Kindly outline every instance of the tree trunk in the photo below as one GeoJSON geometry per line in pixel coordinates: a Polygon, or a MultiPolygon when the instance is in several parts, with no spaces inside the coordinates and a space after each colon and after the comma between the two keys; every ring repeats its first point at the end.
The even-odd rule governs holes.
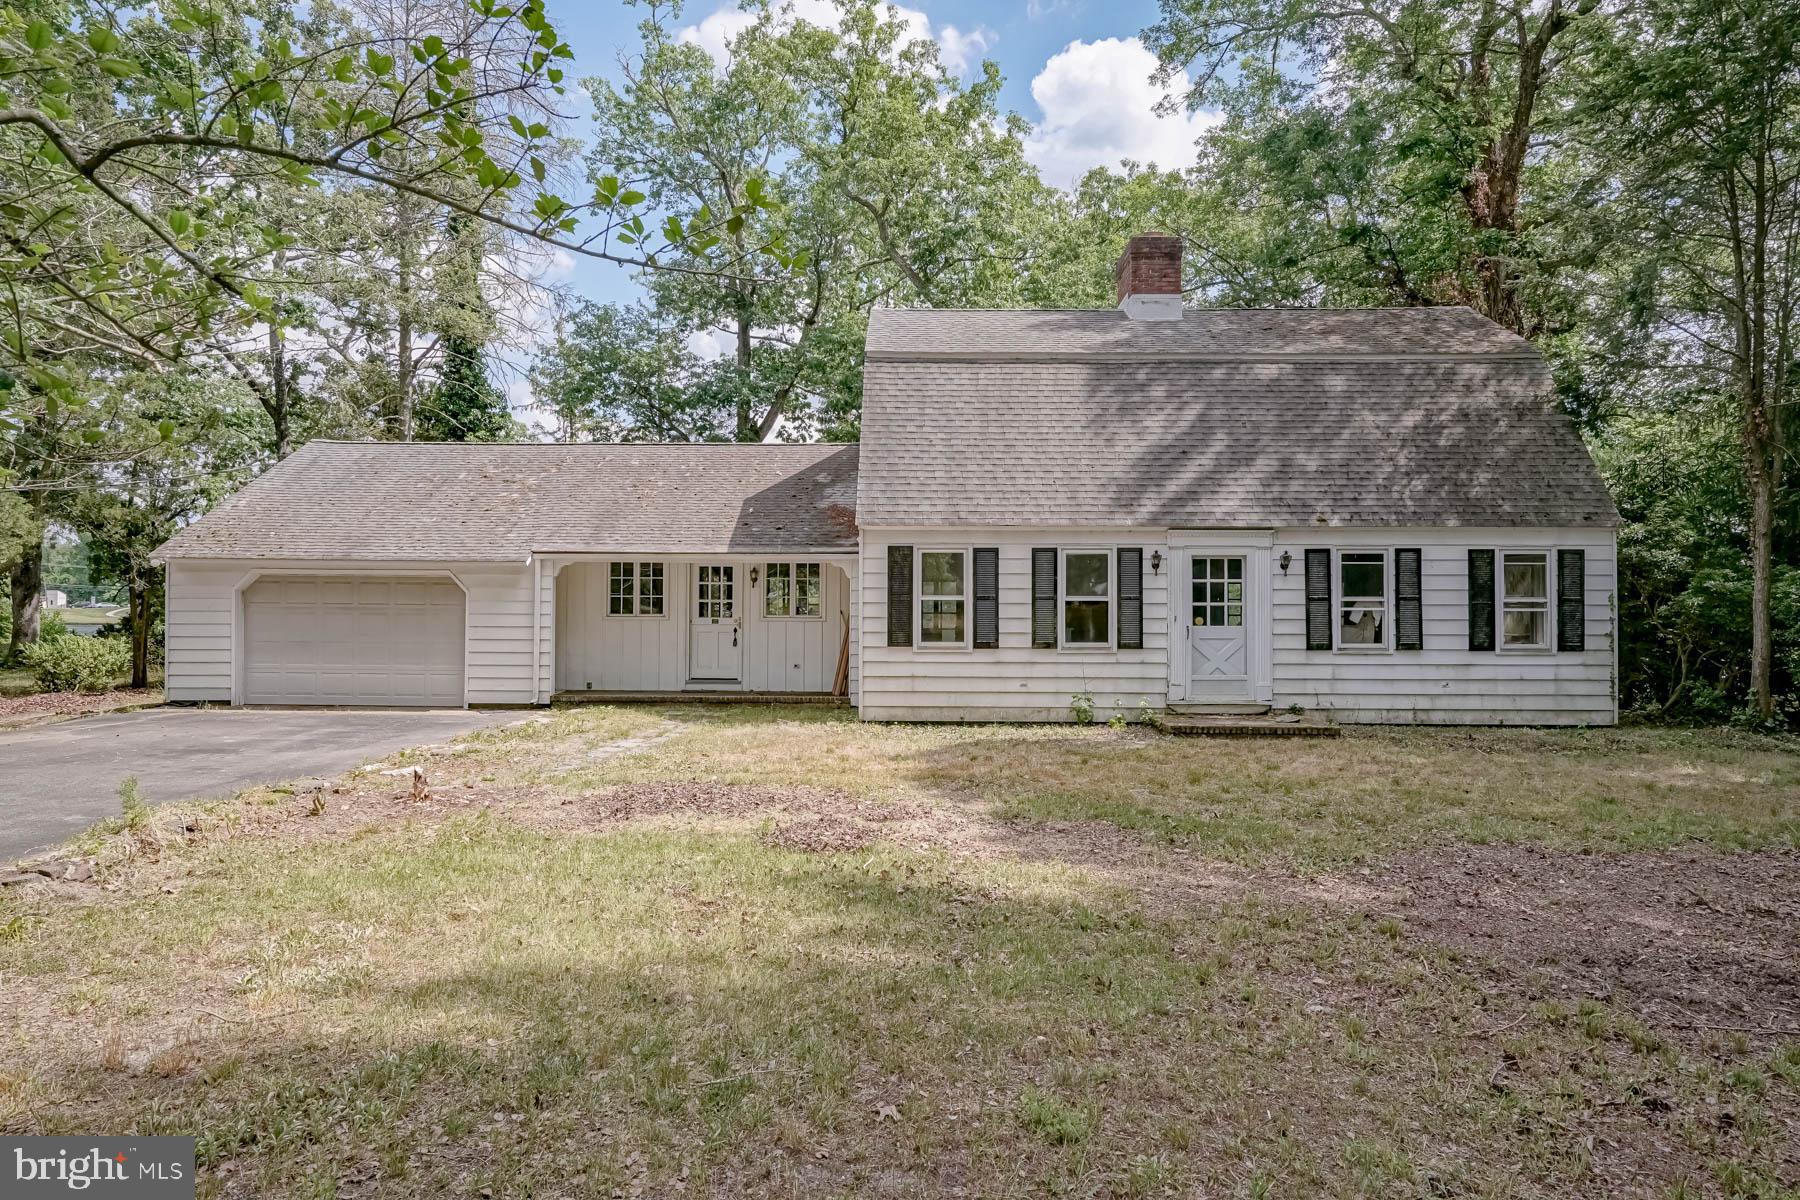
{"type": "Polygon", "coordinates": [[[287,457],[291,451],[289,415],[289,381],[285,361],[285,341],[279,328],[271,326],[268,335],[270,393],[266,409],[271,421],[275,455],[278,461],[287,457]]]}
{"type": "Polygon", "coordinates": [[[1771,466],[1772,454],[1759,432],[1768,415],[1759,408],[1752,408],[1745,432],[1746,465],[1748,473],[1751,504],[1750,548],[1752,569],[1750,682],[1751,700],[1759,716],[1766,720],[1774,717],[1775,703],[1772,685],[1773,640],[1772,619],[1772,588],[1775,496],[1777,480],[1771,466]]]}
{"type": "Polygon", "coordinates": [[[751,307],[747,296],[740,295],[737,304],[735,361],[740,373],[738,393],[736,401],[736,440],[740,442],[756,442],[761,440],[747,385],[752,349],[751,307]]]}
{"type": "Polygon", "coordinates": [[[36,543],[27,546],[10,573],[12,627],[7,657],[9,661],[17,662],[22,646],[39,641],[43,578],[43,557],[41,535],[36,543]]]}
{"type": "Polygon", "coordinates": [[[145,688],[149,687],[148,658],[151,617],[150,595],[147,583],[140,572],[134,569],[129,586],[129,602],[131,649],[131,674],[130,687],[145,688]]]}
{"type": "MultiPolygon", "coordinates": [[[[413,280],[413,249],[410,229],[402,228],[397,261],[397,283],[396,328],[397,332],[396,367],[397,405],[395,428],[397,440],[410,442],[413,438],[414,413],[413,408],[413,319],[412,302],[413,280]]],[[[402,204],[399,210],[404,224],[408,218],[408,207],[402,204]]]]}

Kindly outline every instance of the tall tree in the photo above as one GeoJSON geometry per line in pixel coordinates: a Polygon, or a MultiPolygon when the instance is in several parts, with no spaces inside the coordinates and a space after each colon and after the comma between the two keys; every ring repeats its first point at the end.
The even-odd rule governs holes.
{"type": "MultiPolygon", "coordinates": [[[[106,353],[137,364],[178,362],[196,346],[212,347],[287,318],[263,279],[294,242],[284,223],[270,218],[269,198],[290,185],[330,193],[370,185],[426,212],[456,212],[493,227],[590,256],[648,266],[655,237],[618,189],[572,203],[548,186],[548,123],[519,115],[523,98],[560,95],[563,62],[574,54],[547,19],[542,0],[472,0],[469,20],[434,31],[370,32],[332,16],[338,11],[320,4],[298,22],[276,7],[222,7],[195,0],[119,10],[92,0],[12,0],[0,8],[0,256],[9,288],[0,307],[0,368],[72,403],[81,394],[59,364],[68,353],[106,353]],[[597,214],[586,236],[575,233],[583,209],[597,214]]],[[[737,208],[718,209],[717,222],[743,218],[737,208]]],[[[277,368],[267,383],[271,394],[284,374],[277,368]]]]}
{"type": "MultiPolygon", "coordinates": [[[[727,221],[720,236],[728,241],[776,238],[794,257],[791,270],[750,278],[663,271],[649,281],[654,305],[686,335],[716,335],[726,354],[708,370],[705,403],[730,403],[733,435],[742,441],[825,432],[854,435],[859,359],[854,349],[868,308],[876,303],[997,304],[1018,303],[1020,273],[1054,210],[1054,198],[1022,157],[1023,126],[998,112],[999,75],[990,63],[966,86],[943,69],[934,43],[915,38],[890,7],[875,0],[839,0],[816,22],[796,19],[789,7],[762,3],[722,60],[668,35],[658,9],[642,27],[643,46],[617,87],[601,79],[586,82],[596,108],[595,172],[604,186],[614,168],[680,231],[761,194],[781,202],[743,222],[727,221]]],[[[705,240],[689,239],[687,254],[706,248],[705,240]]],[[[662,262],[689,265],[679,254],[662,262]]]]}
{"type": "Polygon", "coordinates": [[[1629,287],[1620,291],[1625,317],[1639,324],[1652,369],[1730,407],[1738,433],[1752,577],[1749,682],[1754,708],[1766,718],[1774,714],[1772,589],[1791,412],[1800,399],[1795,319],[1800,318],[1800,10],[1778,0],[1648,0],[1620,12],[1580,111],[1582,139],[1613,188],[1598,215],[1630,262],[1629,287]]]}
{"type": "Polygon", "coordinates": [[[1275,267],[1307,265],[1320,286],[1351,284],[1362,303],[1467,303],[1508,328],[1530,335],[1544,327],[1543,274],[1583,251],[1579,232],[1559,220],[1580,206],[1551,203],[1562,183],[1553,171],[1540,170],[1546,151],[1542,123],[1562,107],[1582,71],[1577,46],[1600,0],[1554,0],[1530,6],[1493,0],[1379,0],[1347,5],[1321,0],[1162,0],[1163,19],[1145,34],[1168,74],[1193,70],[1190,104],[1223,104],[1232,120],[1209,149],[1212,179],[1247,191],[1255,223],[1277,218],[1286,228],[1251,241],[1272,248],[1275,267]]]}

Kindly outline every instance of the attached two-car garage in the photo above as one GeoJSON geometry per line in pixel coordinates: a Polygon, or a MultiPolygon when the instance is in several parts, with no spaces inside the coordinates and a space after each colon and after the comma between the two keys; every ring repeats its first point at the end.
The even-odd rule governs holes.
{"type": "Polygon", "coordinates": [[[454,580],[438,576],[380,578],[271,574],[255,580],[243,593],[244,651],[243,702],[253,704],[461,707],[464,702],[465,594],[454,580]]]}

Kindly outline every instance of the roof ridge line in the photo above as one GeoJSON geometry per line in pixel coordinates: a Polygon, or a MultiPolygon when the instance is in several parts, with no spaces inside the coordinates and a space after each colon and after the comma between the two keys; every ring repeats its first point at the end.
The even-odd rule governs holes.
{"type": "Polygon", "coordinates": [[[1215,363],[1294,362],[1340,363],[1349,362],[1546,362],[1541,352],[1532,348],[1497,351],[1439,352],[1426,351],[1364,352],[1337,351],[1245,353],[1117,350],[1069,351],[988,351],[886,350],[865,352],[865,362],[1005,363],[1016,362],[1085,364],[1100,363],[1208,362],[1215,363]]]}

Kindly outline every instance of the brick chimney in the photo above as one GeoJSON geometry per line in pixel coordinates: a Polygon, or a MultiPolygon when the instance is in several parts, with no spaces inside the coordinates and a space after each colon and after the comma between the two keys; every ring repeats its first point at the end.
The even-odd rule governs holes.
{"type": "Polygon", "coordinates": [[[1133,319],[1149,321],[1180,320],[1182,315],[1181,284],[1182,243],[1180,237],[1154,232],[1147,232],[1131,238],[1115,267],[1118,307],[1133,319]]]}

